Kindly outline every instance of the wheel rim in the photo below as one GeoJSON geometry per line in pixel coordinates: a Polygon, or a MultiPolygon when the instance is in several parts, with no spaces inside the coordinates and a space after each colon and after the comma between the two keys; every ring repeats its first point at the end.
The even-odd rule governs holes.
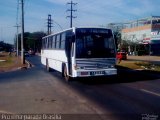
{"type": "Polygon", "coordinates": [[[68,68],[64,67],[64,77],[66,81],[69,81],[69,76],[67,74],[67,69],[68,68]]]}
{"type": "Polygon", "coordinates": [[[46,67],[47,71],[51,71],[50,70],[48,62],[48,59],[46,62],[46,67]]]}
{"type": "Polygon", "coordinates": [[[47,71],[49,71],[49,65],[47,63],[47,71]]]}

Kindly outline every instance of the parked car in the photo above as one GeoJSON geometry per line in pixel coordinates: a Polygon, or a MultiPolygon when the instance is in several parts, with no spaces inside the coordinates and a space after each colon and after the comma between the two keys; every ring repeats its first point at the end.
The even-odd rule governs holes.
{"type": "Polygon", "coordinates": [[[127,53],[125,52],[117,52],[116,57],[117,59],[122,60],[127,60],[127,53]]]}
{"type": "Polygon", "coordinates": [[[31,55],[26,51],[25,50],[24,55],[25,57],[29,57],[31,55]]]}
{"type": "MultiPolygon", "coordinates": [[[[29,57],[31,55],[26,51],[24,51],[24,55],[25,57],[29,57]]],[[[19,51],[19,55],[21,56],[21,51],[19,51]]]]}

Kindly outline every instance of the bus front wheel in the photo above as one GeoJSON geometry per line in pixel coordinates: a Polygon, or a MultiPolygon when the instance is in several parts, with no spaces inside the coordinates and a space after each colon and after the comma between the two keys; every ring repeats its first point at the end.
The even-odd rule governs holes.
{"type": "Polygon", "coordinates": [[[71,78],[67,73],[67,68],[65,64],[63,67],[63,73],[62,74],[65,79],[67,82],[71,80],[71,78]]]}

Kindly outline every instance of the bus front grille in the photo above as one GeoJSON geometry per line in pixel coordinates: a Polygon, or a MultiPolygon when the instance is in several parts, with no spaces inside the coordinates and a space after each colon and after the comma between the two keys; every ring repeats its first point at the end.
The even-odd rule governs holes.
{"type": "Polygon", "coordinates": [[[76,64],[78,68],[82,69],[91,70],[98,69],[102,69],[113,68],[115,64],[115,58],[106,59],[104,58],[94,59],[96,58],[90,58],[88,59],[76,59],[76,64]]]}

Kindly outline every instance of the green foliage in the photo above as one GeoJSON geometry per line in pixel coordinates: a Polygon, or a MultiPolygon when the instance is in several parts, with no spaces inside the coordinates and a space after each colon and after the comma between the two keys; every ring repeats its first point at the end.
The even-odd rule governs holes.
{"type": "Polygon", "coordinates": [[[11,51],[12,47],[12,45],[10,44],[5,43],[2,41],[0,41],[0,51],[6,51],[7,52],[11,51]]]}
{"type": "MultiPolygon", "coordinates": [[[[47,35],[43,32],[36,32],[32,33],[26,32],[24,34],[24,48],[27,52],[30,48],[31,49],[37,52],[40,52],[41,48],[42,41],[42,37],[46,36],[47,35]]],[[[21,34],[19,34],[18,37],[19,51],[21,48],[20,49],[21,42],[21,34]]],[[[15,44],[16,46],[16,41],[15,44]]]]}
{"type": "Polygon", "coordinates": [[[116,44],[116,48],[118,49],[118,45],[121,44],[121,40],[122,42],[121,37],[121,33],[118,31],[116,31],[112,34],[114,34],[114,36],[116,44]]]}

